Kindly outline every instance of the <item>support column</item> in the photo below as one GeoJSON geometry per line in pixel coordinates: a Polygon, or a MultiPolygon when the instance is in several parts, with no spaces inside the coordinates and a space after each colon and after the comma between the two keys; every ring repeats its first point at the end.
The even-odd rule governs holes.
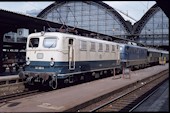
{"type": "Polygon", "coordinates": [[[3,33],[0,33],[0,73],[4,72],[3,71],[2,67],[3,63],[2,64],[3,54],[3,33]]]}

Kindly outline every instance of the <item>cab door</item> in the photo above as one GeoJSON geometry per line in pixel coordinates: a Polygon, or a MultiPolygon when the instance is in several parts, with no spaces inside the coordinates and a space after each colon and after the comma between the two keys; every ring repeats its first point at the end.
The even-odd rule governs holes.
{"type": "Polygon", "coordinates": [[[75,68],[75,50],[73,44],[74,46],[74,39],[69,38],[71,39],[68,40],[68,56],[69,66],[69,70],[74,70],[75,68]]]}

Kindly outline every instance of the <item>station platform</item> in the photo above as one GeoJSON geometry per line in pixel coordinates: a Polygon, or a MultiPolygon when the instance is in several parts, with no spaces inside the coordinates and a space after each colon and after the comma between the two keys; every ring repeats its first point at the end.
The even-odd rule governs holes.
{"type": "Polygon", "coordinates": [[[9,75],[7,76],[0,76],[0,81],[7,80],[15,79],[19,79],[19,75],[9,75]]]}
{"type": "MultiPolygon", "coordinates": [[[[0,103],[0,112],[62,112],[68,109],[83,103],[110,92],[114,90],[116,90],[125,86],[133,83],[153,75],[158,73],[164,70],[169,69],[169,64],[164,64],[166,65],[160,65],[147,68],[135,71],[130,72],[131,76],[129,79],[121,77],[120,79],[113,79],[113,76],[111,77],[101,79],[90,82],[85,83],[68,87],[52,91],[47,92],[45,93],[27,97],[26,98],[18,99],[4,103],[0,103]]],[[[122,75],[123,74],[119,75],[122,76],[122,75]]]]}

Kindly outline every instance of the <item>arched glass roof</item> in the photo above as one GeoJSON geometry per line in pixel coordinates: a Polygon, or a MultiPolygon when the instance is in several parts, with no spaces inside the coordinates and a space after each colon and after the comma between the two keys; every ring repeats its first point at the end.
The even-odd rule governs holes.
{"type": "Polygon", "coordinates": [[[162,10],[156,3],[155,5],[150,8],[147,12],[135,26],[134,29],[133,34],[139,37],[136,40],[142,43],[144,43],[148,45],[159,46],[165,46],[169,45],[169,20],[168,18],[162,10]]]}
{"type": "Polygon", "coordinates": [[[125,38],[126,36],[124,35],[129,35],[130,33],[130,28],[127,24],[126,22],[120,14],[111,7],[108,5],[100,1],[57,1],[46,8],[41,12],[39,13],[37,17],[40,17],[54,22],[66,24],[67,25],[76,27],[92,31],[113,36],[117,36],[125,38]]]}

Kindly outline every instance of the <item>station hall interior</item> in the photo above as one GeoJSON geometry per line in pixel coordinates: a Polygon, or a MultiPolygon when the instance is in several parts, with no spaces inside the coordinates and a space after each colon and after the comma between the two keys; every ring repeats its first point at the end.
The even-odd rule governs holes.
{"type": "Polygon", "coordinates": [[[142,16],[142,18],[133,25],[128,21],[124,20],[124,18],[113,8],[101,1],[57,1],[48,6],[40,12],[35,16],[26,15],[5,10],[0,9],[0,24],[1,28],[0,37],[0,73],[4,72],[3,66],[6,56],[9,59],[18,59],[22,65],[25,61],[26,40],[29,34],[36,32],[40,32],[47,28],[51,27],[52,28],[56,28],[60,29],[65,23],[64,27],[75,28],[80,33],[88,34],[92,33],[102,35],[110,38],[115,37],[122,39],[132,40],[136,42],[141,43],[146,46],[155,48],[160,49],[168,50],[169,44],[169,17],[168,6],[163,4],[167,4],[167,1],[163,1],[157,0],[155,4],[142,16]]]}

